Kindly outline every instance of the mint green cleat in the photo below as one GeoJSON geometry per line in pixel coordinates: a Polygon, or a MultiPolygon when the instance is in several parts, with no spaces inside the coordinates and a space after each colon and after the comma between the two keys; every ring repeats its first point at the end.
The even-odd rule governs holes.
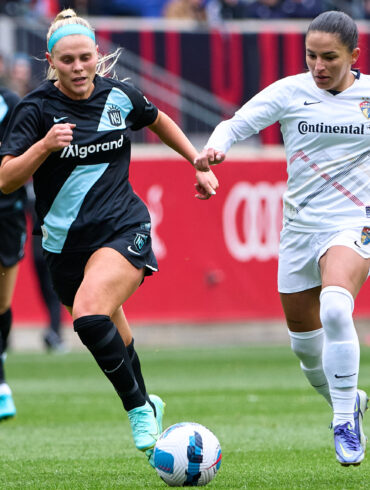
{"type": "MultiPolygon", "coordinates": [[[[159,396],[152,394],[149,397],[151,401],[154,405],[156,410],[156,418],[159,430],[159,434],[161,434],[163,430],[163,417],[165,409],[166,404],[163,401],[159,396]]],[[[154,465],[153,448],[151,448],[146,451],[146,453],[149,462],[152,467],[154,467],[154,465]]]]}
{"type": "Polygon", "coordinates": [[[0,394],[0,421],[9,418],[14,417],[16,414],[16,410],[12,396],[13,395],[6,393],[8,394],[0,394]]]}
{"type": "Polygon", "coordinates": [[[153,448],[160,434],[158,423],[153,410],[148,401],[144,405],[133,409],[127,412],[131,426],[134,442],[137,449],[141,451],[145,451],[151,448],[153,448]]]}
{"type": "Polygon", "coordinates": [[[154,404],[156,411],[156,418],[158,425],[160,435],[163,431],[163,424],[162,426],[163,421],[163,417],[165,409],[166,404],[163,401],[159,396],[152,394],[149,395],[150,401],[154,404]]]}

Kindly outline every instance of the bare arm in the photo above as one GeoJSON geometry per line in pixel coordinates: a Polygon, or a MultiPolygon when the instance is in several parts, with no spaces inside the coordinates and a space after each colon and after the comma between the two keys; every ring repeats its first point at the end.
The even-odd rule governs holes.
{"type": "MultiPolygon", "coordinates": [[[[197,151],[177,124],[168,116],[164,112],[159,111],[157,118],[149,127],[165,144],[173,149],[191,163],[194,168],[194,160],[197,154],[197,151]]],[[[204,172],[200,172],[195,168],[197,184],[195,185],[197,192],[196,197],[202,200],[209,199],[211,196],[216,194],[215,190],[219,187],[218,180],[212,171],[204,172]]]]}
{"type": "Polygon", "coordinates": [[[197,154],[196,150],[180,128],[172,119],[160,110],[156,119],[148,128],[152,131],[168,146],[181,155],[193,165],[194,158],[197,154]]]}
{"type": "Polygon", "coordinates": [[[5,155],[2,160],[0,170],[0,189],[4,194],[8,194],[18,189],[27,182],[34,173],[42,164],[51,153],[69,145],[73,138],[72,129],[76,126],[73,124],[55,124],[43,138],[35,143],[27,150],[19,156],[5,155]]]}

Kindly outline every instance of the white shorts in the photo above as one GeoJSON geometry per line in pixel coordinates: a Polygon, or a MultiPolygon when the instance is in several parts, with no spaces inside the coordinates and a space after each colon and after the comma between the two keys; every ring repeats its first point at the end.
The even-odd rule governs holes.
{"type": "Polygon", "coordinates": [[[326,252],[330,248],[335,245],[341,245],[349,247],[366,259],[370,258],[370,226],[357,228],[334,232],[326,232],[308,233],[287,229],[283,229],[280,235],[280,240],[278,274],[278,291],[281,293],[291,293],[298,292],[313,288],[321,285],[321,275],[319,265],[319,260],[326,252]]]}

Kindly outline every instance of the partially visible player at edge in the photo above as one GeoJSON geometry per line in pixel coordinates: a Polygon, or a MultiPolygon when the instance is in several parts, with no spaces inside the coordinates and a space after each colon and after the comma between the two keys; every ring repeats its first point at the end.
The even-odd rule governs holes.
{"type": "MultiPolygon", "coordinates": [[[[10,388],[6,381],[4,367],[8,337],[11,329],[12,321],[12,311],[11,306],[18,270],[19,261],[23,258],[26,235],[26,219],[25,215],[26,199],[25,187],[21,187],[14,193],[7,195],[0,192],[0,304],[0,421],[16,416],[16,409],[10,388]]],[[[20,99],[15,93],[0,86],[0,146],[6,128],[9,122],[12,111],[20,99]]]]}
{"type": "MultiPolygon", "coordinates": [[[[75,330],[119,395],[128,414],[136,447],[147,454],[152,464],[152,449],[162,429],[163,401],[157,396],[147,394],[138,358],[133,345],[132,335],[121,306],[143,282],[144,277],[157,271],[157,263],[151,247],[150,216],[144,203],[133,191],[129,182],[130,142],[127,129],[136,130],[147,127],[187,160],[193,162],[197,152],[177,125],[151,103],[132,84],[101,76],[107,73],[103,63],[111,59],[110,69],[117,59],[117,52],[100,59],[93,29],[85,19],[77,16],[72,9],[61,11],[51,25],[47,37],[49,70],[48,80],[24,98],[14,113],[6,133],[1,151],[0,188],[5,193],[13,192],[33,176],[36,212],[42,226],[43,246],[55,289],[61,301],[71,313],[75,330]]],[[[215,175],[196,171],[198,198],[208,199],[219,185],[215,175]]],[[[174,168],[174,185],[180,185],[174,168]]]]}
{"type": "Polygon", "coordinates": [[[362,419],[368,400],[366,393],[357,389],[359,369],[359,343],[352,317],[354,300],[368,276],[370,260],[370,77],[352,68],[359,56],[358,33],[355,22],[347,15],[338,11],[328,11],[321,14],[311,22],[306,35],[306,60],[309,72],[285,78],[272,84],[251,99],[230,119],[219,124],[195,162],[197,168],[208,171],[209,165],[222,162],[228,150],[234,142],[245,139],[277,121],[281,124],[287,158],[288,188],[284,195],[284,223],[280,242],[278,280],[278,287],[289,330],[292,349],[300,360],[301,368],[311,384],[326,399],[333,409],[334,440],[337,460],[343,465],[359,465],[364,458],[366,442],[362,427],[362,419]]]}

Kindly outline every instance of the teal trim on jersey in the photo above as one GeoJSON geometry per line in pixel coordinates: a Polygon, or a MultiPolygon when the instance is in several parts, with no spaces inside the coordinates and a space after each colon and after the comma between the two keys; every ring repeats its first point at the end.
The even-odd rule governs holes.
{"type": "Polygon", "coordinates": [[[87,193],[102,175],[108,166],[108,162],[94,165],[80,165],[75,168],[63,185],[56,197],[49,211],[44,219],[44,223],[42,227],[43,233],[42,245],[47,251],[59,254],[62,250],[70,228],[77,216],[87,193]]]}
{"type": "Polygon", "coordinates": [[[3,96],[0,95],[0,123],[3,121],[9,109],[9,108],[3,96]]]}
{"type": "Polygon", "coordinates": [[[113,87],[107,98],[97,131],[117,130],[126,128],[126,118],[133,108],[131,100],[123,91],[116,87],[113,87]]]}

